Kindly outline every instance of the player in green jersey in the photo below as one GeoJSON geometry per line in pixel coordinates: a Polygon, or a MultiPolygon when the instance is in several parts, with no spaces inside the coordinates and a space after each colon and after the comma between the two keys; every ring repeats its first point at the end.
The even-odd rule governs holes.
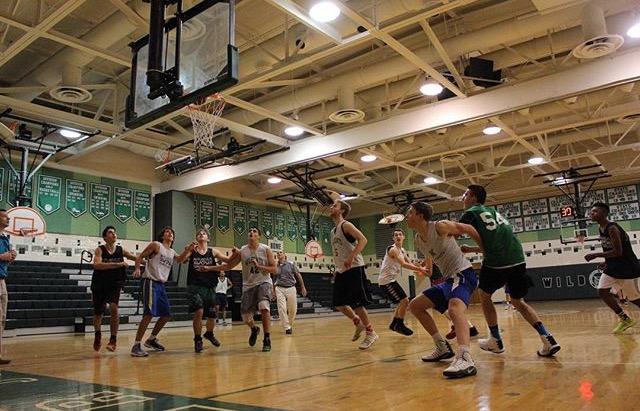
{"type": "Polygon", "coordinates": [[[491,333],[488,338],[479,340],[480,349],[497,353],[504,352],[504,347],[499,331],[496,311],[491,298],[492,294],[501,287],[507,285],[510,291],[512,304],[533,327],[539,334],[543,344],[542,349],[537,352],[539,356],[548,357],[552,356],[559,351],[561,347],[543,325],[534,309],[522,300],[532,283],[530,278],[526,274],[526,266],[524,253],[520,242],[514,234],[512,227],[506,219],[492,207],[488,207],[484,205],[487,195],[484,187],[477,185],[469,185],[462,198],[465,211],[459,222],[473,226],[479,234],[482,240],[482,248],[464,245],[460,247],[465,252],[483,252],[483,260],[480,277],[479,286],[483,312],[491,333]]]}

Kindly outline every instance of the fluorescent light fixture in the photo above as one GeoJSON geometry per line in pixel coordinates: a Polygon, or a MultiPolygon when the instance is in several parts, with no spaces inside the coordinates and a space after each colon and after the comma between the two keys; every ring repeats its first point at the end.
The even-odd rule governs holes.
{"type": "Polygon", "coordinates": [[[67,138],[77,138],[81,136],[81,133],[80,133],[76,131],[66,129],[62,129],[59,133],[63,136],[67,138]]]}
{"type": "Polygon", "coordinates": [[[312,19],[316,21],[326,23],[335,20],[340,14],[340,9],[333,2],[327,1],[323,1],[318,3],[311,7],[309,13],[312,19]]]}
{"type": "Polygon", "coordinates": [[[423,181],[427,185],[432,185],[440,183],[441,181],[442,180],[435,176],[426,176],[423,181]]]}
{"type": "Polygon", "coordinates": [[[499,133],[503,130],[501,128],[495,125],[489,125],[483,129],[483,133],[486,135],[494,135],[499,133]]]}
{"type": "Polygon", "coordinates": [[[269,177],[267,181],[271,184],[279,184],[282,180],[281,178],[277,177],[269,177]]]}
{"type": "Polygon", "coordinates": [[[377,156],[369,154],[365,155],[364,155],[359,159],[364,162],[372,162],[376,160],[377,158],[377,156]]]}
{"type": "Polygon", "coordinates": [[[632,38],[640,38],[640,22],[638,22],[628,29],[627,34],[626,32],[627,36],[628,36],[632,38]]]}
{"type": "Polygon", "coordinates": [[[423,84],[419,89],[422,94],[428,96],[435,96],[439,94],[444,90],[443,86],[436,82],[432,80],[430,80],[423,84]]]}
{"type": "Polygon", "coordinates": [[[352,199],[356,199],[359,197],[356,195],[352,195],[340,194],[340,199],[345,201],[354,200],[352,199]]]}
{"type": "Polygon", "coordinates": [[[528,163],[531,165],[540,165],[546,163],[545,159],[542,157],[535,156],[528,159],[528,163]]]}
{"type": "Polygon", "coordinates": [[[303,128],[302,128],[298,126],[288,126],[284,129],[284,133],[289,136],[293,137],[297,137],[303,134],[304,132],[303,128]]]}

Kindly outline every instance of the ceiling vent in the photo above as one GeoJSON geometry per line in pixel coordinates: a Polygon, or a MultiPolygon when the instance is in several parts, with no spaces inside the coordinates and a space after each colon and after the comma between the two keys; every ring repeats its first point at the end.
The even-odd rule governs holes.
{"type": "Polygon", "coordinates": [[[494,172],[487,172],[477,177],[480,179],[483,180],[492,180],[496,178],[500,175],[500,173],[494,172]]]}
{"type": "Polygon", "coordinates": [[[72,65],[68,65],[63,68],[62,77],[62,81],[63,85],[52,88],[49,92],[50,96],[56,100],[66,103],[75,104],[84,103],[90,101],[93,96],[91,92],[85,88],[81,86],[81,68],[72,65]]]}
{"type": "Polygon", "coordinates": [[[622,46],[624,42],[624,38],[619,35],[608,34],[603,10],[597,5],[592,2],[584,7],[582,18],[582,27],[584,42],[577,46],[572,52],[573,56],[579,59],[592,59],[601,57],[612,53],[622,46]]]}
{"type": "Polygon", "coordinates": [[[356,174],[354,175],[349,176],[345,179],[351,183],[362,183],[370,181],[371,179],[372,178],[365,174],[356,174]]]}
{"type": "Polygon", "coordinates": [[[618,123],[628,124],[635,123],[639,121],[640,121],[640,113],[636,113],[634,114],[630,114],[617,119],[618,123]]]}
{"type": "Polygon", "coordinates": [[[441,157],[440,160],[442,162],[455,162],[464,160],[467,156],[463,153],[453,153],[441,157]]]}
{"type": "Polygon", "coordinates": [[[358,122],[364,120],[366,114],[361,110],[355,108],[355,97],[353,89],[348,87],[340,87],[338,90],[338,110],[329,115],[329,119],[334,122],[344,124],[358,122]]]}

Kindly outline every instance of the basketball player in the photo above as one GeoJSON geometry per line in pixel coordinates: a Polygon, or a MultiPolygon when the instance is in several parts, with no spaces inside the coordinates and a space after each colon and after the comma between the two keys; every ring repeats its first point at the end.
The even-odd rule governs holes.
{"type": "Polygon", "coordinates": [[[483,252],[484,257],[481,270],[479,286],[483,312],[490,331],[490,337],[478,341],[481,349],[495,353],[502,353],[504,349],[497,322],[497,314],[491,297],[494,292],[505,285],[509,288],[512,304],[538,333],[543,345],[537,354],[543,357],[550,357],[559,351],[561,347],[543,325],[535,310],[523,300],[533,282],[526,274],[526,265],[523,250],[520,242],[514,234],[512,227],[507,220],[492,207],[488,207],[484,205],[487,195],[484,187],[477,185],[470,185],[463,195],[462,199],[465,211],[459,222],[473,226],[481,238],[482,247],[460,246],[464,252],[483,252]]]}
{"type": "Polygon", "coordinates": [[[106,348],[112,352],[116,350],[119,321],[118,307],[120,295],[126,281],[126,270],[129,264],[123,259],[136,260],[135,255],[117,245],[117,234],[114,226],[106,226],[102,232],[102,238],[106,242],[95,249],[93,266],[94,270],[91,281],[92,298],[94,310],[93,322],[94,326],[94,337],[93,350],[99,351],[101,344],[101,328],[103,312],[106,304],[109,303],[110,323],[110,338],[106,348]]]}
{"type": "Polygon", "coordinates": [[[397,282],[397,278],[403,267],[426,276],[430,272],[425,266],[417,266],[411,263],[403,246],[405,236],[403,231],[396,228],[393,232],[393,238],[394,244],[386,248],[386,252],[382,262],[378,281],[379,285],[384,291],[390,300],[397,305],[392,322],[388,328],[402,335],[409,336],[414,332],[404,324],[404,320],[407,308],[409,304],[409,300],[401,285],[397,282]]]}
{"type": "Polygon", "coordinates": [[[248,243],[232,256],[227,266],[232,267],[242,262],[242,273],[243,281],[242,288],[241,313],[245,322],[251,330],[249,345],[254,347],[261,328],[255,325],[253,317],[256,310],[260,310],[264,333],[262,352],[271,352],[270,327],[270,302],[273,297],[273,283],[271,275],[277,273],[277,266],[272,251],[267,245],[260,243],[261,231],[257,228],[250,228],[248,232],[248,243]]]}
{"type": "Polygon", "coordinates": [[[2,344],[2,336],[6,321],[8,305],[8,294],[5,280],[8,274],[8,265],[14,262],[17,255],[16,251],[12,249],[9,240],[9,236],[4,233],[4,231],[9,225],[10,219],[5,209],[0,209],[0,365],[7,365],[12,361],[4,357],[3,359],[2,344]]]}
{"type": "Polygon", "coordinates": [[[450,366],[443,371],[443,375],[450,378],[460,378],[475,375],[477,371],[469,349],[470,337],[468,323],[465,313],[472,294],[478,283],[476,274],[455,240],[455,236],[466,234],[479,241],[478,233],[470,226],[446,220],[432,221],[433,209],[428,203],[419,201],[412,204],[407,213],[407,225],[415,231],[415,247],[425,255],[430,255],[443,273],[445,281],[425,290],[410,302],[409,308],[433,339],[436,347],[431,354],[421,357],[424,362],[435,362],[454,357],[455,359],[450,366]],[[441,335],[432,317],[428,312],[431,307],[441,313],[448,312],[457,330],[461,330],[456,335],[459,347],[457,356],[447,341],[441,335]]]}
{"type": "Polygon", "coordinates": [[[173,262],[183,263],[196,244],[192,243],[188,244],[179,256],[172,248],[175,236],[174,229],[165,226],[158,237],[158,241],[151,242],[136,259],[133,277],[138,279],[141,275],[140,268],[141,262],[146,259],[146,265],[142,281],[144,310],[142,319],[137,330],[135,342],[131,350],[131,356],[138,357],[145,357],[149,354],[141,348],[141,341],[153,317],[159,317],[152,331],[151,335],[144,343],[145,347],[152,348],[158,351],[165,351],[165,347],[158,342],[157,336],[171,317],[170,305],[164,283],[168,280],[173,262]]]}
{"type": "Polygon", "coordinates": [[[207,317],[205,337],[211,344],[217,347],[221,345],[220,341],[214,336],[215,316],[214,308],[216,304],[216,288],[218,281],[214,271],[220,271],[223,266],[215,263],[219,261],[226,262],[230,260],[219,251],[208,247],[209,235],[207,229],[199,229],[196,235],[196,245],[188,251],[188,271],[187,278],[189,309],[193,314],[194,349],[197,354],[203,350],[203,342],[201,334],[203,316],[207,317]]]}
{"type": "Polygon", "coordinates": [[[300,283],[301,289],[301,294],[303,297],[307,295],[307,291],[305,287],[304,282],[298,268],[294,263],[287,261],[287,256],[282,250],[277,253],[278,260],[277,277],[274,286],[274,293],[276,298],[279,316],[282,323],[285,334],[292,335],[292,329],[297,311],[297,296],[296,283],[300,283]]]}
{"type": "Polygon", "coordinates": [[[640,275],[640,264],[632,248],[629,237],[623,228],[608,219],[609,206],[601,202],[595,202],[592,207],[590,214],[591,220],[599,224],[600,239],[603,251],[599,253],[590,253],[584,256],[586,260],[590,261],[596,258],[604,258],[605,262],[601,266],[603,273],[599,279],[598,292],[600,297],[618,316],[620,320],[612,333],[621,334],[637,322],[628,315],[616,300],[614,295],[621,291],[628,300],[640,308],[640,291],[638,290],[637,279],[640,275]]]}
{"type": "Polygon", "coordinates": [[[333,250],[334,262],[336,267],[335,272],[333,290],[333,305],[354,323],[355,329],[352,341],[357,341],[365,330],[366,336],[358,348],[367,349],[379,338],[370,322],[365,306],[370,303],[371,297],[366,284],[366,277],[363,258],[361,254],[367,242],[366,237],[350,222],[345,220],[352,208],[349,204],[341,200],[335,200],[330,209],[330,215],[336,225],[331,232],[331,241],[333,250]]]}
{"type": "Polygon", "coordinates": [[[226,310],[228,305],[228,301],[227,294],[228,290],[233,287],[233,283],[231,281],[226,275],[224,271],[220,271],[218,274],[218,279],[216,285],[216,311],[218,314],[218,322],[220,319],[223,326],[227,325],[226,320],[226,310]]]}

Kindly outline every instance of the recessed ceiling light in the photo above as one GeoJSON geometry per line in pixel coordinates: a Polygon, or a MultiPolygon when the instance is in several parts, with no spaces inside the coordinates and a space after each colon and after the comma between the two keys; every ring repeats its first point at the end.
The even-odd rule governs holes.
{"type": "Polygon", "coordinates": [[[279,184],[282,180],[281,178],[277,177],[271,177],[266,181],[271,184],[279,184]]]}
{"type": "Polygon", "coordinates": [[[322,1],[312,6],[309,13],[312,19],[321,22],[329,22],[335,20],[340,14],[340,9],[333,2],[327,1],[322,1]]]}
{"type": "Polygon", "coordinates": [[[434,176],[426,176],[423,181],[427,185],[432,185],[440,183],[441,181],[440,179],[434,176]]]}
{"type": "Polygon", "coordinates": [[[62,129],[61,131],[60,129],[60,134],[65,137],[70,138],[76,138],[81,136],[81,133],[80,133],[76,131],[66,129],[62,129]]]}
{"type": "Polygon", "coordinates": [[[492,125],[488,126],[483,129],[483,133],[486,135],[494,135],[499,133],[503,130],[501,128],[495,125],[492,125]]]}
{"type": "Polygon", "coordinates": [[[443,86],[436,82],[432,80],[428,81],[420,87],[420,91],[423,95],[430,96],[435,96],[439,94],[444,90],[443,86]]]}
{"type": "Polygon", "coordinates": [[[626,35],[632,38],[640,38],[640,22],[639,22],[635,24],[630,28],[629,28],[626,35]]]}
{"type": "Polygon", "coordinates": [[[304,132],[303,128],[302,128],[298,126],[287,126],[284,130],[285,134],[292,137],[297,137],[303,134],[304,132]]]}
{"type": "Polygon", "coordinates": [[[372,162],[376,160],[377,158],[377,156],[369,154],[365,155],[364,154],[361,158],[361,161],[366,162],[372,162]]]}
{"type": "Polygon", "coordinates": [[[528,159],[528,163],[531,165],[540,165],[545,163],[546,162],[544,158],[542,157],[536,156],[528,159]]]}

